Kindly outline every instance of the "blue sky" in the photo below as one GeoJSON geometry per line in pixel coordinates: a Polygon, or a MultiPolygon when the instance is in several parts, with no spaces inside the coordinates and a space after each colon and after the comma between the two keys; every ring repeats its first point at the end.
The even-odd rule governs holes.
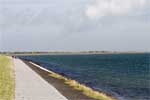
{"type": "Polygon", "coordinates": [[[124,51],[150,51],[150,1],[148,0],[0,0],[0,46],[0,50],[5,51],[73,51],[96,50],[124,51]]]}

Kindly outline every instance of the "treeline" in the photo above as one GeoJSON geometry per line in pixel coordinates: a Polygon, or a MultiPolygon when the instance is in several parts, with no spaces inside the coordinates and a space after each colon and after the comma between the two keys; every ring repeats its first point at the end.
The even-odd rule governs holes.
{"type": "Polygon", "coordinates": [[[25,54],[30,55],[30,54],[33,55],[41,55],[54,54],[114,54],[127,53],[150,53],[148,52],[141,52],[131,51],[133,52],[129,51],[124,52],[112,51],[87,51],[73,52],[64,52],[66,51],[62,52],[64,51],[60,52],[57,51],[53,52],[45,52],[35,51],[33,52],[0,52],[0,54],[13,55],[27,55],[25,54]]]}
{"type": "Polygon", "coordinates": [[[66,51],[62,52],[64,51],[60,52],[57,51],[53,52],[42,52],[36,51],[38,52],[0,52],[0,54],[67,54],[65,53],[70,54],[79,54],[77,53],[81,54],[80,53],[86,54],[91,53],[89,54],[100,53],[114,53],[116,52],[106,51],[87,51],[73,52],[64,52],[66,51]]]}
{"type": "Polygon", "coordinates": [[[49,53],[47,52],[0,52],[0,54],[32,54],[45,53],[49,53]]]}

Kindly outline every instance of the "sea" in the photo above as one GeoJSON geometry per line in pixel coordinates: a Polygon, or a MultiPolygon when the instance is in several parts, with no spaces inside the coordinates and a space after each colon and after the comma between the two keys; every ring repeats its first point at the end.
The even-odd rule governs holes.
{"type": "Polygon", "coordinates": [[[28,60],[38,64],[47,69],[53,71],[62,75],[66,77],[77,81],[95,90],[106,93],[107,94],[113,96],[119,100],[150,100],[150,54],[148,53],[145,53],[141,54],[99,54],[79,55],[50,55],[30,56],[19,56],[19,58],[28,60]]]}

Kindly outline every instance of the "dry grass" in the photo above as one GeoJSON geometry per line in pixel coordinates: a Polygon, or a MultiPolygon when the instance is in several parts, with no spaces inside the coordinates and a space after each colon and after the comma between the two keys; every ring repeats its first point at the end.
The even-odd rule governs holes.
{"type": "Polygon", "coordinates": [[[66,84],[79,91],[80,91],[87,96],[97,100],[118,100],[116,98],[109,96],[101,92],[96,91],[82,84],[81,84],[74,80],[69,79],[61,75],[46,69],[45,69],[42,67],[34,63],[30,62],[32,64],[40,68],[41,69],[46,71],[50,73],[48,75],[51,77],[62,80],[66,83],[64,84],[66,84]]]}
{"type": "Polygon", "coordinates": [[[84,95],[85,93],[85,95],[95,99],[98,100],[116,100],[116,99],[103,93],[96,91],[82,84],[81,84],[74,80],[68,79],[65,77],[56,73],[52,72],[50,72],[49,76],[59,79],[64,80],[66,84],[67,84],[75,89],[83,92],[84,95]]]}
{"type": "Polygon", "coordinates": [[[15,91],[14,73],[13,64],[10,58],[5,56],[1,56],[0,54],[0,100],[14,100],[15,94],[14,90],[15,91]]]}

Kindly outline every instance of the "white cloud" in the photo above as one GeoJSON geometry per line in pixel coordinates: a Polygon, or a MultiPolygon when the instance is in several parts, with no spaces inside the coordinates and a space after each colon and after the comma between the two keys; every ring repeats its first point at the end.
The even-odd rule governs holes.
{"type": "Polygon", "coordinates": [[[96,0],[95,3],[88,6],[85,12],[86,16],[88,16],[90,18],[100,18],[104,16],[113,15],[124,15],[129,13],[135,10],[141,9],[143,7],[147,4],[150,3],[149,0],[96,0]]]}

